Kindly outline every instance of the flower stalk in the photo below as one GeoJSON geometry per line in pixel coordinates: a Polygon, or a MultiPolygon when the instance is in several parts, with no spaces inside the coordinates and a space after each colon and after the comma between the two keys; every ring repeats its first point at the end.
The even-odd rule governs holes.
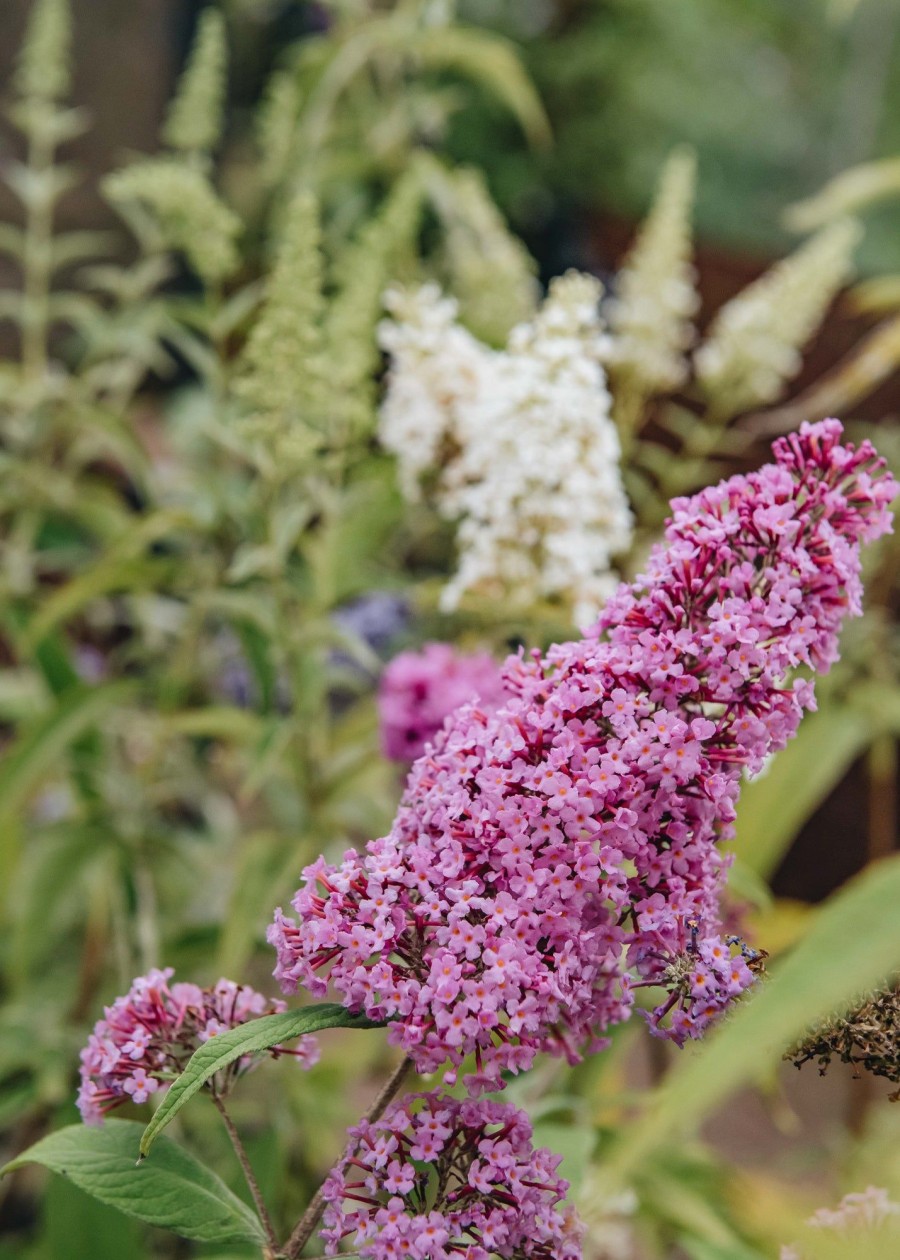
{"type": "MultiPolygon", "coordinates": [[[[322,1217],[326,1204],[323,1182],[300,1219],[285,1246],[283,1254],[286,1260],[297,1260],[322,1217]]],[[[412,1064],[412,1059],[406,1055],[389,1078],[373,1102],[363,1121],[373,1125],[380,1119],[399,1091],[412,1064]]]]}

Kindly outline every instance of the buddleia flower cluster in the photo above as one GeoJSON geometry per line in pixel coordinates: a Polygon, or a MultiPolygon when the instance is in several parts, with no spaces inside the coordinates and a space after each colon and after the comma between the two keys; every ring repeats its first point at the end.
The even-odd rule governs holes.
{"type": "Polygon", "coordinates": [[[47,103],[60,100],[68,94],[71,78],[71,16],[67,0],[43,0],[33,8],[15,77],[15,88],[20,97],[47,103]]]}
{"type": "Polygon", "coordinates": [[[168,146],[176,151],[202,159],[216,150],[221,138],[227,83],[227,42],[223,14],[217,9],[209,6],[199,16],[197,33],[189,61],[169,110],[163,129],[163,137],[168,146]]]}
{"type": "Polygon", "coordinates": [[[832,1260],[845,1256],[850,1247],[854,1256],[889,1257],[895,1255],[900,1244],[900,1204],[893,1202],[885,1188],[869,1186],[866,1190],[845,1195],[836,1209],[821,1208],[807,1221],[808,1247],[785,1246],[780,1253],[780,1260],[832,1260]]]}
{"type": "Polygon", "coordinates": [[[236,214],[220,200],[206,176],[198,169],[179,160],[163,156],[145,159],[107,177],[103,185],[105,194],[128,215],[133,225],[144,235],[140,225],[152,223],[165,247],[182,252],[190,265],[203,280],[214,283],[234,273],[239,261],[237,241],[242,225],[236,214]]]}
{"type": "Polygon", "coordinates": [[[503,344],[513,326],[533,317],[538,293],[534,263],[521,241],[511,233],[492,198],[483,174],[473,167],[449,171],[436,161],[426,165],[432,200],[445,228],[444,254],[451,287],[458,300],[466,326],[481,340],[491,344],[503,344]]]}
{"type": "Polygon", "coordinates": [[[787,742],[814,701],[812,682],[792,675],[802,665],[825,670],[834,660],[842,618],[860,612],[859,545],[888,531],[895,484],[869,443],[842,446],[840,423],[827,420],[774,443],[775,463],[674,503],[664,539],[633,584],[621,585],[586,638],[508,660],[505,678],[509,699],[493,715],[474,704],[459,709],[413,768],[391,832],[333,866],[321,858],[306,870],[290,916],[278,910],[268,935],[278,954],[276,976],[286,993],[300,985],[322,997],[331,985],[345,1006],[382,1022],[423,1073],[444,1067],[450,1081],[467,1055],[476,1056],[470,1091],[499,1086],[502,1072],[526,1070],[539,1050],[576,1059],[631,1013],[637,987],[662,991],[648,1018],[652,1032],[680,1043],[699,1035],[754,978],[738,944],[722,935],[718,908],[727,866],[718,843],[730,836],[741,779],[787,742]]]}
{"type": "Polygon", "coordinates": [[[476,701],[489,709],[501,704],[505,696],[500,666],[488,652],[460,653],[451,643],[426,643],[421,650],[402,652],[392,659],[381,676],[378,691],[379,724],[383,751],[387,759],[409,764],[422,754],[438,733],[448,715],[467,702],[476,701]]]}
{"type": "MultiPolygon", "coordinates": [[[[128,993],[116,999],[97,1023],[81,1056],[81,1085],[77,1102],[84,1122],[98,1125],[106,1113],[127,1102],[141,1103],[165,1088],[184,1068],[194,1051],[210,1038],[257,1017],[283,1011],[286,1005],[278,999],[269,999],[253,989],[222,978],[211,989],[184,982],[169,984],[174,972],[168,967],[135,979],[128,993]]],[[[304,1067],[310,1067],[319,1059],[316,1038],[305,1036],[292,1048],[276,1046],[271,1055],[291,1054],[304,1067]]],[[[234,1078],[250,1068],[253,1056],[245,1056],[212,1079],[211,1086],[220,1095],[226,1092],[234,1078]]]]}
{"type": "Polygon", "coordinates": [[[351,1130],[348,1152],[327,1180],[323,1192],[327,1205],[322,1233],[328,1255],[336,1255],[343,1239],[352,1236],[354,1251],[375,1260],[398,1260],[409,1255],[429,1260],[477,1260],[497,1254],[515,1260],[576,1260],[580,1255],[580,1232],[573,1212],[562,1205],[569,1185],[556,1174],[561,1157],[532,1146],[532,1130],[526,1115],[512,1106],[490,1101],[458,1100],[434,1093],[406,1097],[376,1124],[364,1123],[351,1130]]]}
{"type": "Polygon", "coordinates": [[[322,439],[329,415],[328,365],[325,354],[323,276],[324,266],[318,205],[312,194],[302,189],[287,208],[276,261],[267,280],[263,303],[240,359],[234,392],[245,410],[242,426],[245,434],[269,452],[280,475],[290,474],[302,466],[322,439]]]}
{"type": "Polygon", "coordinates": [[[580,625],[592,619],[615,584],[612,559],[630,546],[632,521],[621,479],[620,452],[602,361],[607,345],[599,320],[600,285],[590,277],[572,272],[553,282],[545,302],[533,319],[512,329],[505,350],[494,350],[480,343],[457,322],[457,305],[431,284],[413,293],[391,292],[386,301],[393,318],[381,325],[381,343],[392,359],[380,421],[380,440],[398,458],[400,485],[407,497],[416,497],[423,483],[439,514],[457,523],[458,567],[442,595],[442,606],[450,611],[470,592],[531,606],[543,600],[561,601],[580,625]]]}

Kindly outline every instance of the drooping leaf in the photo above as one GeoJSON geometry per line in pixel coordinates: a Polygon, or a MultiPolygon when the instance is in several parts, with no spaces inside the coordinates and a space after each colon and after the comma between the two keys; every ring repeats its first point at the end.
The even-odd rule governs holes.
{"type": "Polygon", "coordinates": [[[543,146],[551,139],[550,125],[539,96],[524,68],[513,43],[503,37],[473,28],[457,26],[451,28],[425,27],[418,32],[413,44],[413,50],[427,69],[453,71],[478,83],[507,107],[517,120],[532,144],[543,146]]]}
{"type": "Polygon", "coordinates": [[[56,1131],[35,1144],[0,1170],[1,1176],[34,1162],[68,1178],[72,1183],[102,1202],[144,1222],[169,1229],[187,1238],[216,1244],[233,1241],[264,1242],[264,1235],[257,1217],[215,1174],[178,1145],[166,1138],[159,1144],[152,1164],[137,1164],[142,1125],[136,1122],[113,1119],[96,1128],[78,1124],[56,1131]]]}
{"type": "Polygon", "coordinates": [[[144,1132],[140,1146],[141,1156],[147,1156],[158,1136],[183,1106],[212,1076],[243,1056],[264,1051],[305,1034],[336,1027],[351,1028],[371,1028],[383,1026],[336,1004],[322,1004],[294,1011],[262,1017],[211,1038],[195,1052],[184,1071],[171,1086],[144,1132]]]}
{"type": "MultiPolygon", "coordinates": [[[[0,771],[0,839],[4,839],[21,807],[62,755],[105,713],[123,702],[133,692],[134,684],[127,682],[116,682],[98,686],[80,686],[69,690],[56,707],[21,735],[5,756],[0,771]]],[[[3,866],[14,861],[11,844],[3,853],[4,862],[0,862],[0,876],[4,875],[3,866]]]]}

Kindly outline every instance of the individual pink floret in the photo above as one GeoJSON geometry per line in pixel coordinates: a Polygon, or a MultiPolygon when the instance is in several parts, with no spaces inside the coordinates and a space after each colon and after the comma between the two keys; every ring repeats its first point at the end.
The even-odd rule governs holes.
{"type": "Polygon", "coordinates": [[[324,1185],[326,1204],[322,1234],[328,1255],[336,1255],[343,1239],[353,1235],[353,1250],[374,1260],[486,1260],[493,1254],[516,1260],[578,1260],[581,1229],[573,1210],[563,1203],[569,1184],[556,1175],[561,1156],[532,1146],[532,1130],[527,1116],[515,1107],[486,1100],[461,1102],[434,1092],[410,1096],[392,1107],[376,1124],[364,1122],[350,1131],[350,1146],[324,1185]],[[394,1153],[386,1165],[385,1148],[394,1153]]]}
{"type": "Polygon", "coordinates": [[[322,997],[331,985],[347,1008],[383,1021],[423,1073],[477,1056],[472,1088],[495,1087],[503,1070],[521,1071],[539,1050],[576,1057],[631,1013],[637,987],[663,991],[648,1018],[654,1031],[679,1043],[696,1036],[753,980],[753,955],[722,935],[718,908],[728,866],[719,843],[731,836],[741,779],[792,738],[804,710],[814,707],[813,685],[797,667],[827,668],[834,658],[842,618],[860,611],[859,547],[891,528],[887,507],[897,488],[869,443],[841,446],[839,423],[827,420],[774,443],[775,463],[672,504],[672,517],[642,576],[618,589],[589,637],[506,662],[507,703],[493,714],[474,704],[460,708],[413,768],[391,833],[335,866],[318,859],[292,902],[297,920],[278,911],[268,937],[277,950],[276,976],[286,992],[302,985],[322,997]]]}
{"type": "Polygon", "coordinates": [[[440,731],[448,715],[465,703],[477,700],[489,710],[501,705],[505,697],[500,665],[487,653],[463,654],[450,644],[434,642],[423,645],[422,650],[401,652],[388,664],[382,675],[378,692],[378,707],[382,747],[386,758],[407,764],[419,757],[440,731]]]}
{"type": "MultiPolygon", "coordinates": [[[[141,1103],[171,1082],[184,1068],[197,1047],[214,1036],[257,1017],[284,1011],[284,1002],[268,998],[249,987],[221,978],[214,987],[205,989],[189,983],[169,984],[174,971],[169,967],[136,979],[127,995],[117,998],[96,1024],[85,1049],[81,1053],[81,1085],[77,1102],[85,1123],[101,1123],[105,1113],[126,1102],[141,1103]]],[[[316,1038],[304,1035],[295,1047],[276,1046],[269,1052],[275,1057],[284,1054],[295,1056],[303,1067],[310,1067],[319,1059],[316,1038]]],[[[215,1076],[209,1084],[219,1096],[225,1093],[233,1079],[251,1066],[254,1056],[246,1056],[215,1076]]]]}

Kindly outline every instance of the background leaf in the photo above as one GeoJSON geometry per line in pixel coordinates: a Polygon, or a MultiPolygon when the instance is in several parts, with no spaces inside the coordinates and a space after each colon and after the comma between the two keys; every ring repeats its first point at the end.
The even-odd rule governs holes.
{"type": "Polygon", "coordinates": [[[0,883],[5,883],[13,866],[16,854],[14,823],[31,793],[43,782],[64,752],[105,713],[119,704],[135,689],[131,682],[116,682],[100,686],[71,688],[54,709],[20,737],[16,743],[6,754],[0,774],[0,883]]]}
{"type": "Polygon", "coordinates": [[[744,867],[762,877],[770,877],[778,867],[791,844],[813,812],[836,786],[872,738],[872,723],[862,712],[845,707],[833,706],[806,716],[794,740],[774,757],[766,773],[743,787],[738,810],[736,839],[733,848],[744,867]]]}
{"type": "Polygon", "coordinates": [[[50,1134],[5,1166],[0,1176],[35,1162],[65,1177],[99,1201],[147,1223],[167,1228],[185,1237],[206,1242],[265,1241],[261,1225],[252,1211],[212,1172],[182,1148],[165,1138],[159,1145],[152,1164],[137,1164],[142,1125],[131,1121],[107,1120],[101,1128],[73,1125],[50,1134]]]}

